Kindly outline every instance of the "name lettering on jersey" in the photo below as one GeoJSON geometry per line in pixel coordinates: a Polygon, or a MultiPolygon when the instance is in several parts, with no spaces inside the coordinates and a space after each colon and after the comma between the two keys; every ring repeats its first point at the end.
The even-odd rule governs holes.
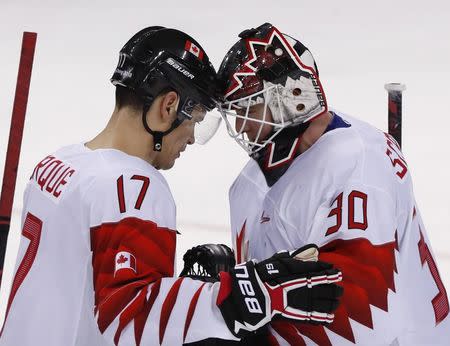
{"type": "Polygon", "coordinates": [[[395,174],[399,177],[400,181],[404,178],[408,170],[407,164],[403,155],[401,151],[400,147],[396,141],[390,134],[384,133],[387,140],[386,143],[387,145],[386,154],[390,160],[395,170],[395,174]]]}
{"type": "Polygon", "coordinates": [[[34,181],[47,197],[50,197],[53,201],[58,202],[62,193],[63,193],[75,172],[76,171],[67,164],[53,156],[48,156],[37,164],[30,178],[30,180],[34,181]]]}

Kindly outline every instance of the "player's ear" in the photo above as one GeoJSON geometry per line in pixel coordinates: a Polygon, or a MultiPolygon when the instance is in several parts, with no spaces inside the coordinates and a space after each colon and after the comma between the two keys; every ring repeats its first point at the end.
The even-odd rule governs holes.
{"type": "Polygon", "coordinates": [[[170,91],[162,95],[162,97],[160,105],[160,109],[161,119],[163,123],[172,123],[176,116],[179,101],[179,97],[177,93],[174,91],[170,91]]]}

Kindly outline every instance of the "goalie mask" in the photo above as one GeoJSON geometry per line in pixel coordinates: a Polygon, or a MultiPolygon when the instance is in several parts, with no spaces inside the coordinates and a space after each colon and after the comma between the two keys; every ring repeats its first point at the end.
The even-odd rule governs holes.
{"type": "Polygon", "coordinates": [[[219,108],[227,127],[228,133],[251,155],[262,149],[276,137],[284,128],[305,123],[328,111],[325,95],[318,77],[318,70],[312,55],[308,49],[300,42],[282,33],[268,22],[256,28],[246,30],[239,35],[241,39],[229,50],[221,64],[218,74],[224,96],[224,101],[219,108]],[[245,128],[250,121],[257,125],[258,129],[252,138],[247,136],[245,128]],[[259,105],[258,110],[258,116],[250,116],[255,105],[259,105]],[[271,128],[269,135],[265,129],[271,128]]]}

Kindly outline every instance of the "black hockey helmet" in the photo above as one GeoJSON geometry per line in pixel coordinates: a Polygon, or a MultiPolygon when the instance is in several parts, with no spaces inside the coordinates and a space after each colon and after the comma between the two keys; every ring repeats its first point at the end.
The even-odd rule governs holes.
{"type": "Polygon", "coordinates": [[[119,61],[111,80],[114,85],[124,87],[134,91],[143,101],[144,105],[143,123],[145,127],[155,138],[155,150],[161,150],[162,137],[170,132],[180,124],[186,118],[190,119],[193,109],[199,105],[207,111],[214,109],[217,103],[218,92],[216,72],[208,57],[199,43],[190,36],[181,31],[160,26],[153,26],[144,29],[135,34],[123,47],[120,52],[119,61]],[[180,100],[177,112],[179,117],[172,125],[170,129],[164,133],[152,131],[146,121],[145,114],[153,101],[162,91],[171,89],[178,93],[180,100]]]}
{"type": "Polygon", "coordinates": [[[272,141],[275,136],[285,127],[294,126],[307,122],[315,117],[328,111],[325,95],[318,76],[318,70],[314,59],[308,48],[299,41],[279,31],[276,27],[269,23],[264,23],[258,27],[245,30],[239,34],[239,40],[229,49],[222,62],[218,72],[219,83],[224,101],[221,105],[220,109],[227,126],[229,134],[250,154],[259,150],[272,141]],[[273,126],[273,132],[270,138],[250,140],[244,137],[243,128],[237,129],[227,120],[230,116],[245,119],[244,123],[252,120],[248,115],[250,106],[259,103],[265,103],[263,119],[257,120],[261,127],[267,124],[273,126]],[[271,111],[273,122],[267,121],[266,117],[267,109],[271,111]],[[236,114],[236,109],[241,109],[240,113],[246,116],[236,114]]]}

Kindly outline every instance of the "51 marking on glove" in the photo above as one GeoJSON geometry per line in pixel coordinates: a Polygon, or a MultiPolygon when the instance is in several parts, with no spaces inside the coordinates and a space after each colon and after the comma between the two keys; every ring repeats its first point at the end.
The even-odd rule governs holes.
{"type": "Polygon", "coordinates": [[[236,278],[238,278],[238,283],[241,293],[246,296],[244,300],[249,312],[252,313],[263,313],[259,301],[254,297],[255,293],[254,289],[250,280],[243,280],[249,278],[248,270],[246,266],[242,265],[235,266],[236,278]]]}
{"type": "Polygon", "coordinates": [[[268,272],[268,274],[274,274],[279,273],[279,270],[274,268],[274,265],[272,263],[268,263],[267,265],[266,263],[266,268],[268,272]]]}

